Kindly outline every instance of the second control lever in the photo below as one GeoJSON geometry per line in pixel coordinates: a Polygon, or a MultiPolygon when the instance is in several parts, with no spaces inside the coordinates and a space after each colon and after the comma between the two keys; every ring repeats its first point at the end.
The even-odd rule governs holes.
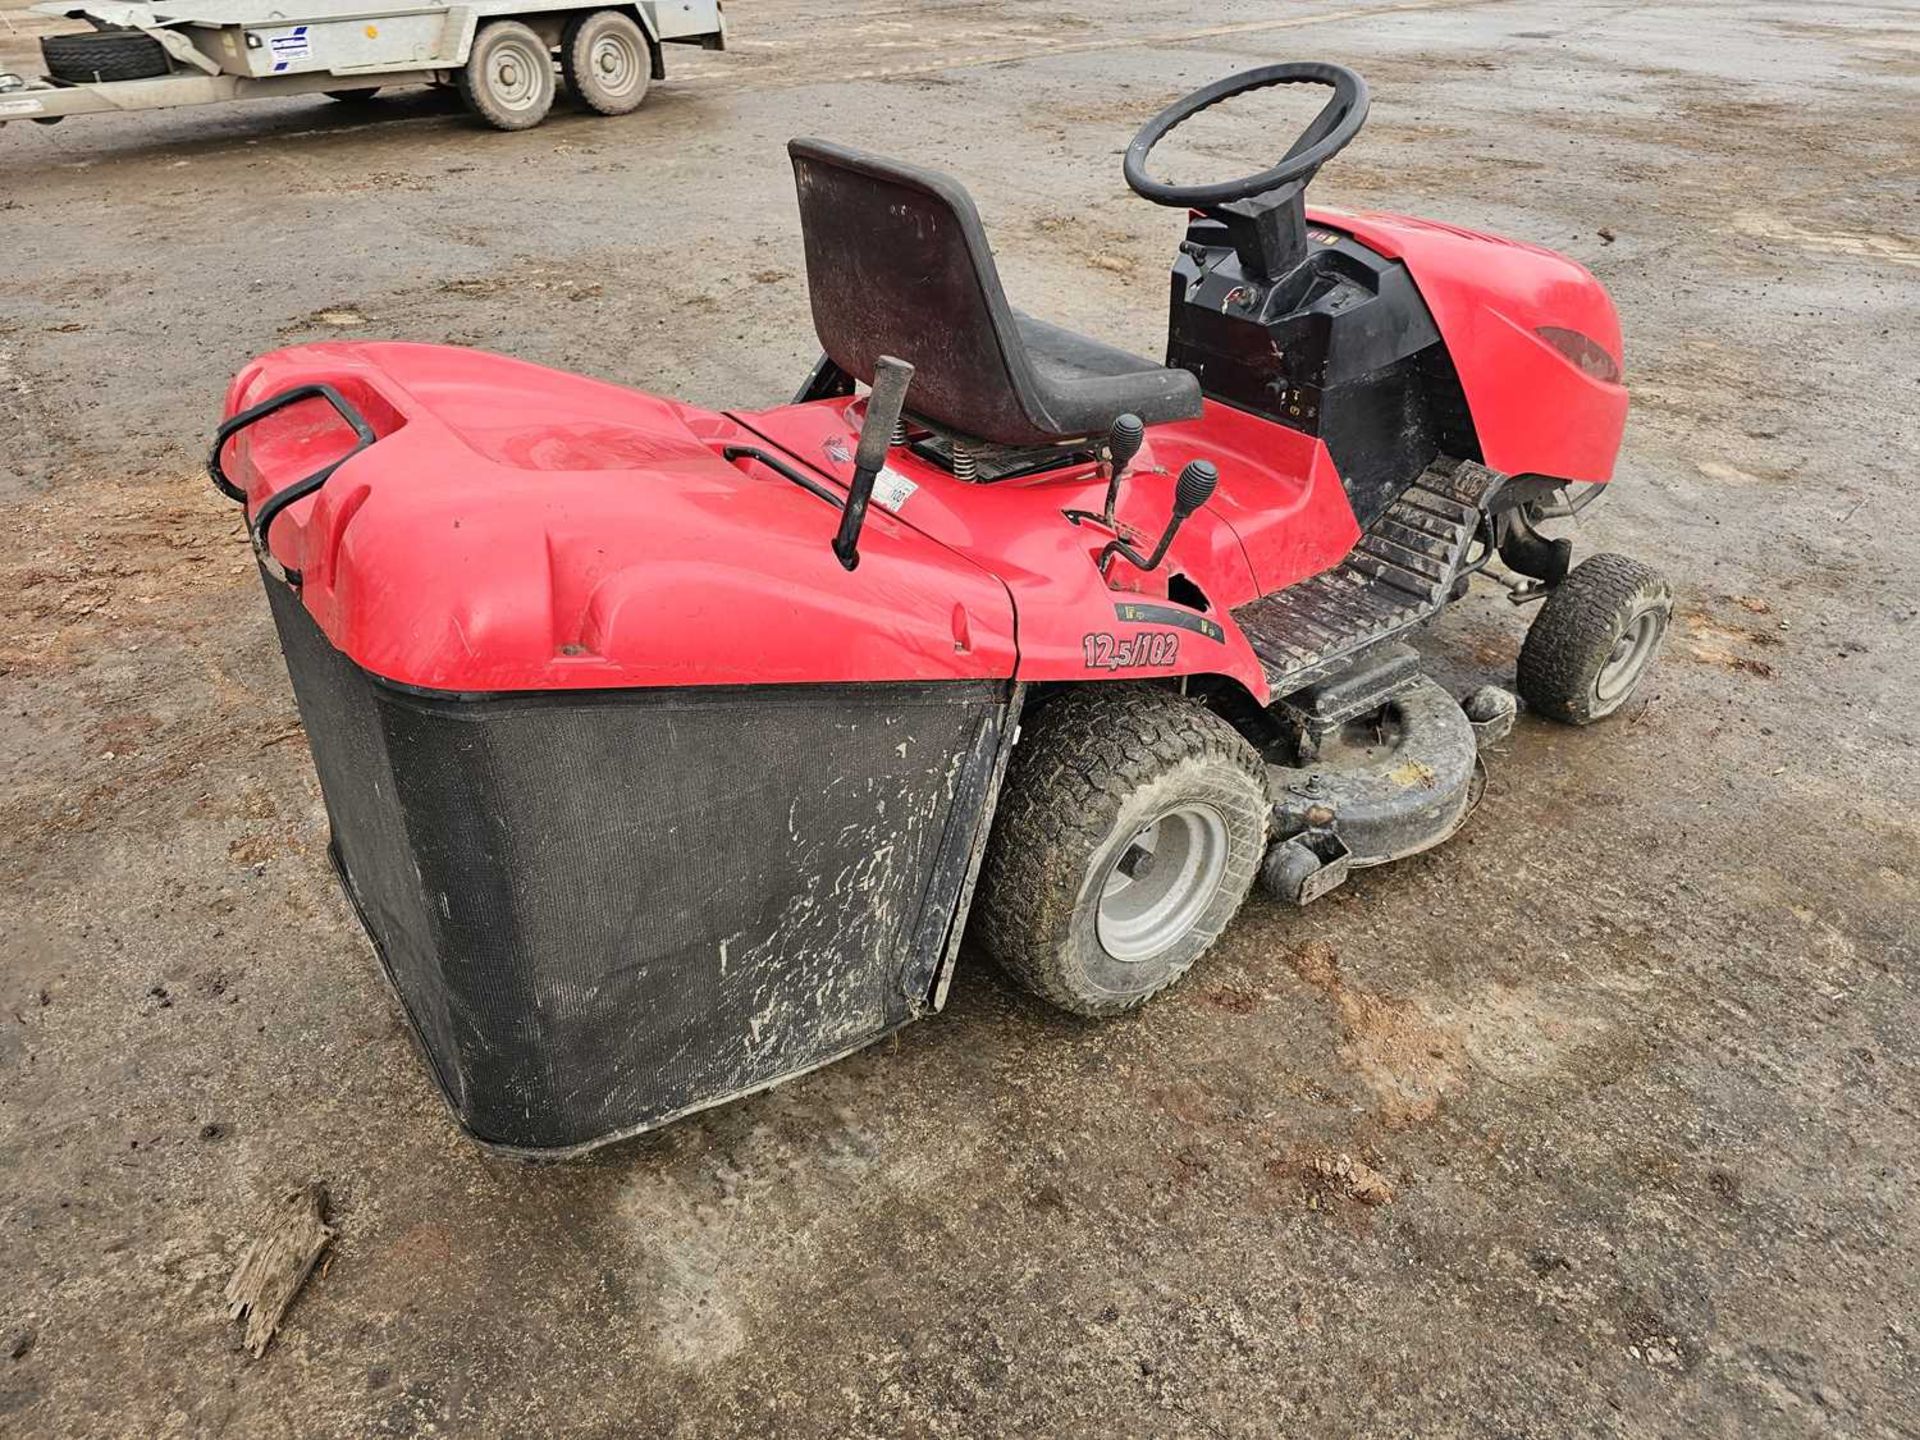
{"type": "Polygon", "coordinates": [[[1183,468],[1176,481],[1174,501],[1167,525],[1150,556],[1142,557],[1131,545],[1119,539],[1109,542],[1099,556],[1099,569],[1104,577],[1114,557],[1123,558],[1142,571],[1151,571],[1159,566],[1181,525],[1212,497],[1218,482],[1217,468],[1208,460],[1192,460],[1183,468]]]}

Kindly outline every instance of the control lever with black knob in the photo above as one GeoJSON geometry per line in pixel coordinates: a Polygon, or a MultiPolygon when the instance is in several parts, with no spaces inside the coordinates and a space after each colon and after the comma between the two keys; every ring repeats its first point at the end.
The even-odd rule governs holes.
{"type": "Polygon", "coordinates": [[[1111,424],[1107,441],[1109,479],[1102,519],[1107,528],[1113,529],[1119,485],[1127,467],[1140,450],[1144,440],[1145,428],[1141,418],[1129,412],[1117,416],[1111,424]]]}
{"type": "Polygon", "coordinates": [[[1207,460],[1192,460],[1184,467],[1177,478],[1172,510],[1166,527],[1150,556],[1144,558],[1126,542],[1117,539],[1109,543],[1101,552],[1098,565],[1104,577],[1114,556],[1123,558],[1144,572],[1150,572],[1159,566],[1181,525],[1196,511],[1208,502],[1214,493],[1218,482],[1217,467],[1207,460]]]}

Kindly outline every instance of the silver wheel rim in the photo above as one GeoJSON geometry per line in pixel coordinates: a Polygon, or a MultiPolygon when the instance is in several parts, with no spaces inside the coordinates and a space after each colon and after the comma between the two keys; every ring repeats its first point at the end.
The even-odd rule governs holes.
{"type": "Polygon", "coordinates": [[[1650,661],[1657,646],[1661,627],[1661,617],[1656,609],[1648,608],[1632,617],[1617,639],[1606,661],[1595,678],[1593,693],[1595,701],[1602,705],[1616,704],[1631,691],[1650,661]]]}
{"type": "Polygon", "coordinates": [[[640,85],[643,75],[641,58],[630,36],[613,30],[594,39],[589,49],[588,72],[592,83],[601,94],[610,99],[623,99],[632,94],[640,85]]]}
{"type": "Polygon", "coordinates": [[[504,110],[525,111],[537,108],[544,94],[543,78],[538,66],[550,63],[544,53],[536,55],[528,46],[516,40],[509,40],[499,44],[488,58],[486,71],[493,100],[504,110]]]}
{"type": "Polygon", "coordinates": [[[1195,804],[1170,810],[1136,832],[1118,851],[1100,882],[1096,933],[1102,947],[1115,961],[1141,963],[1165,951],[1188,934],[1210,905],[1225,873],[1228,851],[1227,824],[1211,806],[1195,804]]]}

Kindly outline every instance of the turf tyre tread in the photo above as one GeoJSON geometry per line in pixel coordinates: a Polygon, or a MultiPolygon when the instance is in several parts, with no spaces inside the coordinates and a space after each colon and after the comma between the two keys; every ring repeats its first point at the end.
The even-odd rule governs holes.
{"type": "Polygon", "coordinates": [[[1214,941],[1245,899],[1264,856],[1270,803],[1264,764],[1253,748],[1225,719],[1172,691],[1146,686],[1099,686],[1057,696],[1029,722],[1009,768],[983,867],[975,919],[984,948],[1012,979],[1043,1000],[1077,1015],[1108,1016],[1134,1009],[1179,980],[1214,941]],[[1158,957],[1141,967],[1149,987],[1127,994],[1090,993],[1074,957],[1074,946],[1086,944],[1092,921],[1080,915],[1082,892],[1104,848],[1114,842],[1122,808],[1133,794],[1184,767],[1210,772],[1220,792],[1215,808],[1228,811],[1229,853],[1217,896],[1164,967],[1158,957]]]}
{"type": "Polygon", "coordinates": [[[1670,616],[1672,598],[1669,583],[1655,569],[1625,555],[1601,552],[1580,563],[1549,594],[1526,634],[1517,665],[1517,689],[1532,711],[1564,723],[1584,726],[1615,712],[1631,698],[1632,690],[1604,709],[1595,709],[1594,683],[1621,632],[1623,620],[1644,602],[1660,605],[1670,616]]]}

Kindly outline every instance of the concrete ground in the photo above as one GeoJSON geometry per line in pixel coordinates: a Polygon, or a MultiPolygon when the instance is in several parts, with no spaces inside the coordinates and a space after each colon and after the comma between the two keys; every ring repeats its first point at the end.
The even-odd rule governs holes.
{"type": "MultiPolygon", "coordinates": [[[[12,1435],[713,1434],[1920,1435],[1920,1092],[1916,411],[1920,13],[1910,4],[1446,0],[1161,5],[734,1],[732,54],[683,53],[638,116],[609,122],[566,113],[520,136],[478,131],[433,93],[395,94],[368,117],[312,100],[5,129],[0,150],[0,1432],[12,1435]],[[322,806],[240,524],[198,471],[227,376],[254,352],[317,335],[392,336],[481,345],[718,405],[780,399],[814,354],[784,140],[811,131],[950,169],[975,190],[1017,299],[1112,340],[1155,351],[1177,218],[1124,190],[1117,157],[1133,127],[1177,93],[1241,67],[1299,55],[1350,61],[1375,84],[1374,120],[1315,193],[1505,231],[1574,253],[1611,287],[1625,319],[1635,407],[1616,490],[1580,542],[1635,553],[1672,574],[1681,603],[1667,658],[1628,714],[1587,732],[1523,721],[1462,837],[1295,913],[1258,899],[1187,983],[1131,1019],[1079,1024],[1031,1002],[970,955],[944,1015],[816,1076],[568,1166],[528,1167],[479,1154],[444,1115],[328,869],[322,806]],[[263,1361],[242,1353],[220,1296],[262,1198],[312,1176],[329,1183],[340,1240],[263,1361]],[[1388,1204],[1320,1171],[1343,1154],[1383,1176],[1388,1204]]],[[[1526,619],[1489,588],[1442,622],[1431,646],[1453,673],[1507,679],[1526,619]]],[[[1222,176],[1284,148],[1286,124],[1257,108],[1184,152],[1222,176]]],[[[0,61],[31,58],[0,16],[0,61]]]]}

